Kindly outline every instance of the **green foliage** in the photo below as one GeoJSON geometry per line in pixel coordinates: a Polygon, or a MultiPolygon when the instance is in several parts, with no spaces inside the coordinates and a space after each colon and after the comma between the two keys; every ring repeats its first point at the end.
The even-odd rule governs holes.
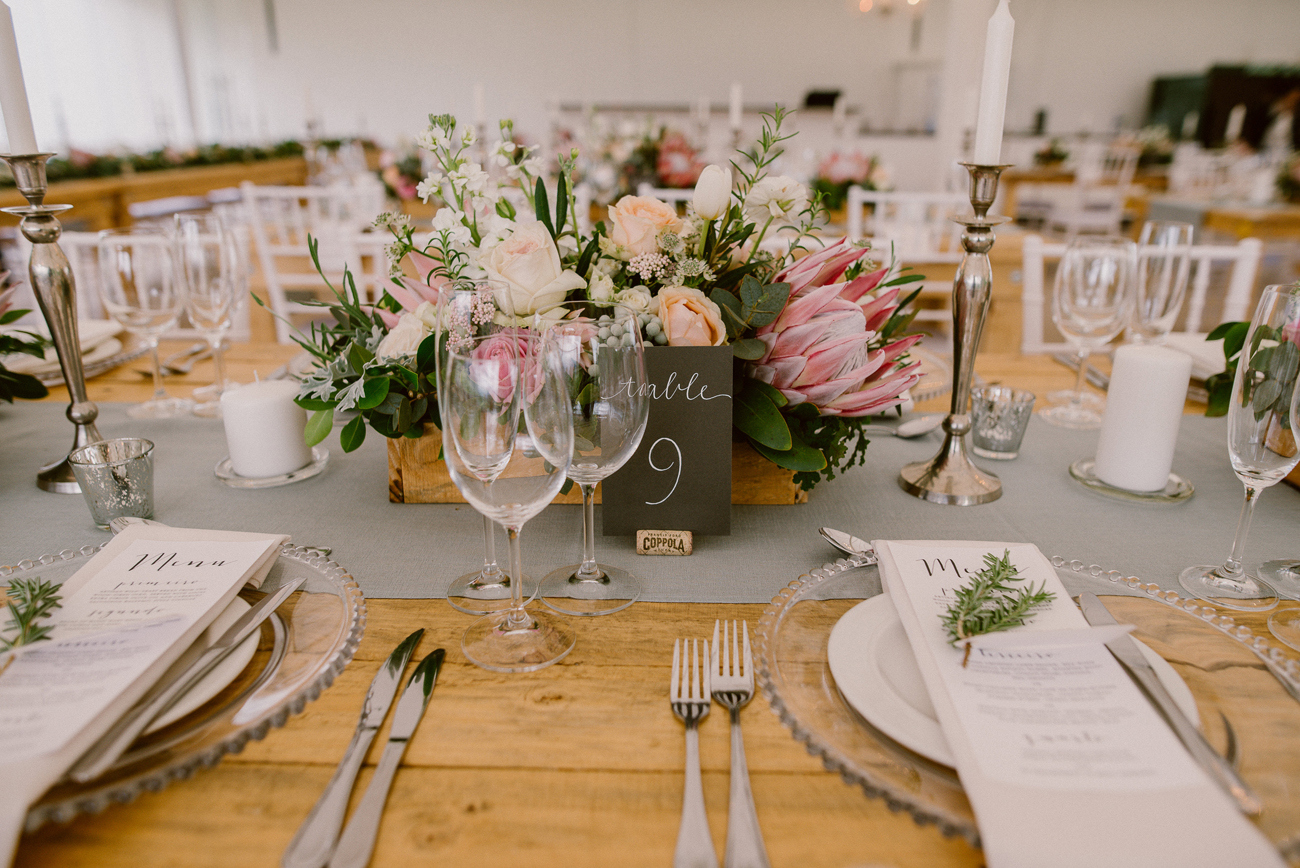
{"type": "Polygon", "coordinates": [[[750,331],[770,324],[777,319],[790,297],[791,285],[787,283],[774,283],[764,286],[751,274],[744,274],[737,294],[720,288],[714,290],[709,297],[720,307],[729,338],[734,341],[750,331]]]}
{"type": "Polygon", "coordinates": [[[769,393],[774,393],[784,402],[784,396],[776,389],[755,379],[743,379],[735,397],[732,421],[734,426],[751,439],[754,443],[779,453],[791,450],[794,446],[791,433],[780,408],[783,404],[775,401],[769,393]]]}
{"type": "MultiPolygon", "coordinates": [[[[17,399],[33,400],[46,397],[49,391],[35,376],[8,370],[0,363],[0,399],[10,403],[17,399]]],[[[42,359],[50,341],[35,333],[23,330],[0,333],[0,356],[11,354],[25,354],[42,359]]],[[[30,312],[24,308],[0,312],[0,326],[14,322],[30,312]]]]}
{"type": "Polygon", "coordinates": [[[1243,386],[1240,400],[1243,406],[1250,406],[1258,423],[1271,413],[1277,414],[1279,424],[1284,431],[1290,426],[1289,415],[1290,402],[1300,364],[1300,347],[1283,333],[1283,329],[1260,325],[1252,336],[1247,367],[1243,377],[1243,386]]]}
{"type": "Polygon", "coordinates": [[[36,623],[47,616],[56,608],[61,608],[59,586],[35,577],[31,579],[13,579],[5,589],[6,606],[10,618],[3,629],[12,635],[0,636],[0,651],[8,651],[20,646],[48,639],[51,627],[36,623]]]}
{"type": "Polygon", "coordinates": [[[1208,395],[1206,415],[1212,417],[1226,415],[1231,398],[1231,393],[1239,356],[1249,329],[1249,322],[1226,322],[1219,325],[1207,336],[1207,340],[1224,340],[1225,370],[1206,379],[1206,387],[1208,395]]]}
{"type": "Polygon", "coordinates": [[[1001,631],[1024,624],[1033,608],[1055,600],[1055,593],[1045,590],[1045,583],[1036,589],[1030,584],[1012,588],[1011,583],[1022,580],[1018,569],[1010,562],[1009,550],[1005,550],[1002,559],[990,553],[985,555],[985,566],[970,583],[955,590],[954,599],[941,619],[951,645],[975,636],[1001,631]]]}

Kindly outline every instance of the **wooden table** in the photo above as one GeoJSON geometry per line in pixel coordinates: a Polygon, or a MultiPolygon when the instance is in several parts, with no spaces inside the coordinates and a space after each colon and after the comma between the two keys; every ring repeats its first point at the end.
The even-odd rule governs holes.
{"type": "MultiPolygon", "coordinates": [[[[458,640],[469,619],[440,600],[370,599],[364,639],[355,659],[330,689],[281,729],[188,781],[64,825],[46,825],[21,841],[17,866],[273,866],[333,772],[352,734],[368,683],[392,648],[417,626],[427,629],[420,653],[445,646],[449,656],[431,703],[396,778],[372,865],[665,866],[671,862],[682,798],[683,732],[666,702],[672,641],[677,636],[707,636],[716,618],[745,618],[754,626],[764,606],[641,603],[614,615],[579,622],[577,649],[559,665],[528,675],[499,675],[467,664],[458,640]]],[[[947,839],[841,781],[806,753],[759,695],[742,715],[754,797],[774,866],[979,866],[982,854],[963,840],[947,839]]],[[[728,796],[729,738],[726,714],[713,713],[702,723],[700,739],[706,803],[718,852],[724,843],[728,796]]],[[[993,354],[978,360],[982,376],[1043,392],[1072,384],[1072,373],[1046,359],[993,354]]],[[[268,372],[294,355],[295,346],[239,345],[230,353],[230,373],[237,380],[268,372]]],[[[90,397],[100,401],[143,401],[151,387],[131,366],[90,381],[90,397]]],[[[188,376],[170,381],[177,395],[211,381],[211,364],[199,364],[188,376]]],[[[382,732],[352,798],[356,806],[383,743],[382,732]]],[[[64,389],[55,389],[49,400],[67,400],[64,389]]]]}

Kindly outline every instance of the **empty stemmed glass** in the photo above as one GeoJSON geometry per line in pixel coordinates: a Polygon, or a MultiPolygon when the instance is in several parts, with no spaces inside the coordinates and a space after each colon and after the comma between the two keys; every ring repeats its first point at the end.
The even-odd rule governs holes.
{"type": "Polygon", "coordinates": [[[1163,343],[1175,324],[1184,301],[1190,273],[1190,253],[1194,228],[1190,223],[1170,221],[1147,221],[1142,227],[1138,244],[1138,264],[1135,302],[1127,330],[1127,339],[1137,343],[1163,343]]]}
{"type": "Polygon", "coordinates": [[[191,324],[203,332],[211,348],[216,372],[213,385],[196,389],[193,394],[197,402],[192,411],[198,416],[221,417],[220,397],[231,384],[226,381],[222,345],[226,332],[230,329],[234,312],[242,298],[245,276],[233,234],[217,214],[188,213],[175,215],[174,231],[177,263],[185,287],[186,311],[191,324]]]}
{"type": "MultiPolygon", "coordinates": [[[[500,333],[513,320],[511,300],[508,292],[497,292],[490,281],[459,280],[441,287],[437,293],[437,329],[438,351],[435,355],[435,375],[441,388],[442,370],[449,347],[465,346],[474,338],[500,333]]],[[[484,562],[480,568],[459,576],[450,583],[445,598],[454,609],[478,616],[510,606],[513,579],[498,563],[495,550],[495,524],[491,518],[484,514],[484,562]]],[[[526,576],[521,576],[524,598],[530,600],[536,595],[536,583],[526,576]]]]}
{"type": "MultiPolygon", "coordinates": [[[[442,367],[440,403],[447,467],[460,492],[474,508],[505,528],[509,537],[511,575],[522,575],[519,535],[524,524],[548,505],[562,487],[573,451],[573,426],[559,357],[549,336],[515,332],[473,338],[450,345],[442,367]]],[[[555,663],[573,648],[575,633],[563,620],[547,612],[526,610],[520,582],[513,582],[509,608],[480,617],[469,626],[462,639],[462,650],[470,661],[486,669],[507,672],[531,671],[555,663]]]]}
{"type": "Polygon", "coordinates": [[[105,309],[129,331],[142,337],[151,350],[154,393],[152,400],[130,407],[127,412],[132,418],[167,418],[190,413],[192,401],[169,396],[164,388],[158,351],[159,336],[176,325],[184,306],[184,289],[178,275],[172,241],[164,231],[139,229],[132,230],[103,230],[99,236],[100,293],[105,309]]]}
{"type": "MultiPolygon", "coordinates": [[[[1269,561],[1259,565],[1258,574],[1266,578],[1280,594],[1293,600],[1300,600],[1300,558],[1293,557],[1269,561]]],[[[1295,650],[1300,650],[1300,607],[1292,606],[1278,609],[1270,615],[1268,623],[1270,631],[1277,639],[1295,650]]],[[[1290,417],[1293,440],[1300,444],[1300,378],[1298,378],[1293,393],[1290,409],[1290,417]]]]}
{"type": "Polygon", "coordinates": [[[1297,463],[1300,456],[1289,420],[1295,406],[1296,375],[1300,364],[1300,288],[1294,286],[1269,286],[1264,289],[1239,358],[1228,413],[1228,448],[1233,470],[1245,486],[1245,498],[1229,558],[1223,565],[1203,565],[1186,568],[1178,578],[1183,588],[1196,596],[1226,607],[1243,610],[1264,611],[1277,606],[1277,591],[1258,575],[1258,570],[1243,567],[1245,541],[1256,501],[1263,489],[1280,481],[1297,463]]]}
{"type": "Polygon", "coordinates": [[[624,609],[641,596],[641,582],[627,570],[595,562],[594,486],[627,463],[642,439],[648,418],[645,363],[638,316],[633,310],[622,306],[594,307],[586,302],[568,302],[535,314],[533,330],[548,332],[555,340],[562,360],[574,430],[573,458],[567,475],[580,486],[583,500],[583,562],[562,567],[547,574],[540,582],[538,596],[552,609],[572,615],[600,615],[624,609]]]}
{"type": "Polygon", "coordinates": [[[1052,320],[1060,331],[1076,349],[1078,373],[1074,390],[1048,393],[1048,407],[1039,414],[1048,422],[1063,427],[1083,429],[1099,428],[1104,400],[1083,390],[1090,353],[1112,341],[1127,324],[1133,300],[1138,248],[1132,240],[1112,236],[1078,237],[1070,243],[1059,264],[1055,278],[1052,307],[1052,320]]]}

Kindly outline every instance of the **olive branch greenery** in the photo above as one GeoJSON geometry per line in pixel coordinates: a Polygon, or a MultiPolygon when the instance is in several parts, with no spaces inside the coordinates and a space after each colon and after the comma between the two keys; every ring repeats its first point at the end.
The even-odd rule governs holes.
{"type": "Polygon", "coordinates": [[[13,579],[5,589],[6,606],[10,618],[3,630],[13,635],[0,635],[0,651],[11,651],[19,646],[49,639],[51,627],[36,623],[48,616],[55,608],[61,608],[59,586],[38,577],[30,579],[13,579]]]}
{"type": "Polygon", "coordinates": [[[1017,567],[1011,563],[1009,550],[1005,550],[1001,558],[989,552],[984,557],[985,568],[977,573],[969,584],[957,588],[954,593],[954,600],[941,618],[951,646],[966,640],[966,648],[962,666],[966,665],[971,649],[969,638],[1000,631],[1024,624],[1034,608],[1055,600],[1055,593],[1045,589],[1045,582],[1036,589],[1032,583],[1014,588],[1009,583],[1022,580],[1017,567]]]}

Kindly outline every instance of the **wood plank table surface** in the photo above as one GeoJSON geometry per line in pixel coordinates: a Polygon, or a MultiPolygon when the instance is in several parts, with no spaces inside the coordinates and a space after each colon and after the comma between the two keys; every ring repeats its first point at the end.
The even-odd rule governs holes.
{"type": "MultiPolygon", "coordinates": [[[[193,778],[96,815],[45,826],[22,838],[15,865],[34,866],[273,866],[324,787],[351,737],[369,682],[393,647],[417,626],[427,629],[419,654],[444,646],[449,656],[426,716],[410,746],[385,812],[372,865],[664,866],[671,863],[682,801],[684,738],[667,701],[672,642],[676,636],[708,636],[716,618],[744,618],[754,627],[764,608],[760,605],[640,603],[612,616],[581,620],[576,650],[560,664],[534,674],[502,676],[467,664],[458,643],[469,618],[439,600],[369,599],[364,639],[355,658],[332,687],[285,726],[193,778]]],[[[773,866],[978,866],[983,855],[964,840],[946,838],[844,782],[807,754],[758,695],[742,714],[755,800],[773,866]]],[[[703,722],[700,735],[705,797],[715,844],[721,854],[726,832],[729,750],[727,715],[716,711],[703,722]]],[[[978,360],[983,377],[1044,392],[1071,385],[1074,374],[1047,359],[991,354],[978,360]]],[[[236,346],[230,354],[230,375],[239,381],[268,373],[295,355],[296,347],[261,343],[236,346]]],[[[90,397],[98,402],[147,399],[150,383],[134,372],[138,362],[91,380],[90,397]]],[[[175,395],[211,381],[210,362],[168,382],[175,395]]],[[[352,797],[354,807],[369,779],[385,738],[380,732],[352,797]]],[[[48,400],[66,400],[66,391],[56,388],[48,400]]]]}

